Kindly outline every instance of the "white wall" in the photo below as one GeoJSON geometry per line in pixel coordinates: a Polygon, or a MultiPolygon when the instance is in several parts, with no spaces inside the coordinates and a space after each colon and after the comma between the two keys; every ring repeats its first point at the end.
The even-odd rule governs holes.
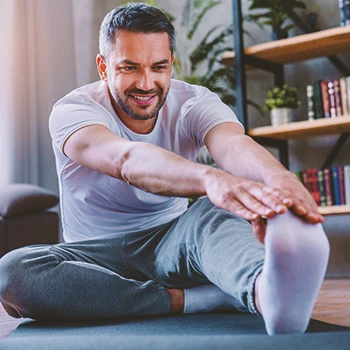
{"type": "Polygon", "coordinates": [[[95,58],[99,51],[98,48],[98,37],[100,25],[105,15],[113,8],[123,3],[123,0],[71,0],[73,3],[74,19],[75,17],[74,28],[74,33],[76,45],[75,62],[78,86],[80,86],[99,79],[99,77],[96,69],[95,58]]]}

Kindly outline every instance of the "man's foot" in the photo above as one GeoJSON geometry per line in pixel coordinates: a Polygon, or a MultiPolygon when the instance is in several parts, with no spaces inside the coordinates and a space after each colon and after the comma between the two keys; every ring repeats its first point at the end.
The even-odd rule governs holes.
{"type": "Polygon", "coordinates": [[[329,255],[329,243],[321,224],[309,224],[289,211],[268,220],[265,241],[266,252],[264,266],[262,272],[258,278],[256,288],[259,310],[264,318],[266,329],[269,335],[283,333],[303,333],[307,328],[318,293],[323,281],[327,266],[329,255]]]}

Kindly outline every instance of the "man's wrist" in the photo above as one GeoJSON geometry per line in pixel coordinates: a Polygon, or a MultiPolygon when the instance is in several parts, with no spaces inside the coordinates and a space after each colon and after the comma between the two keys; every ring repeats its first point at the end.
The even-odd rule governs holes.
{"type": "Polygon", "coordinates": [[[205,194],[207,194],[207,189],[211,186],[218,181],[219,178],[221,173],[225,173],[224,171],[220,169],[207,166],[207,168],[205,171],[203,179],[204,180],[203,185],[205,189],[205,194]]]}
{"type": "Polygon", "coordinates": [[[297,177],[294,173],[290,171],[285,169],[277,171],[273,172],[271,172],[266,178],[264,182],[267,185],[272,187],[280,185],[287,185],[288,187],[288,182],[293,181],[299,181],[297,177]]]}

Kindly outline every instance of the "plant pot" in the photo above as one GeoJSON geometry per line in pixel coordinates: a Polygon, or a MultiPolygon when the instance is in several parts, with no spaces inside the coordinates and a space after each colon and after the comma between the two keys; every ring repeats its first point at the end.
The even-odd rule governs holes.
{"type": "Polygon", "coordinates": [[[293,120],[293,109],[289,108],[276,108],[270,111],[271,125],[274,126],[275,126],[292,122],[293,120]]]}

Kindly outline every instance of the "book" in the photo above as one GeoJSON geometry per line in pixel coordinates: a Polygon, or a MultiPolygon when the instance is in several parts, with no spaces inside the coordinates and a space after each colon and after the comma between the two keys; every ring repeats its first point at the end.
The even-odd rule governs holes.
{"type": "Polygon", "coordinates": [[[343,166],[339,166],[338,169],[339,190],[340,198],[340,203],[341,205],[345,205],[345,195],[344,178],[344,170],[343,166]]]}
{"type": "Polygon", "coordinates": [[[326,192],[324,180],[324,171],[321,169],[320,168],[317,172],[318,180],[318,188],[320,195],[320,206],[326,206],[327,204],[326,192]]]}
{"type": "Polygon", "coordinates": [[[337,116],[336,107],[335,94],[333,81],[328,81],[328,89],[330,108],[330,116],[331,118],[335,118],[337,116]]]}
{"type": "MultiPolygon", "coordinates": [[[[323,113],[324,111],[323,117],[326,118],[330,118],[331,114],[330,113],[330,103],[328,89],[328,82],[324,80],[323,79],[320,83],[321,89],[321,96],[323,107],[323,113]]],[[[348,87],[350,87],[350,76],[349,78],[349,82],[348,87]]]]}
{"type": "Polygon", "coordinates": [[[332,181],[331,172],[329,168],[325,168],[327,169],[323,169],[324,179],[325,188],[326,194],[326,200],[327,206],[332,206],[333,204],[333,188],[332,181]]]}
{"type": "Polygon", "coordinates": [[[350,112],[350,77],[346,77],[347,92],[348,98],[348,108],[350,112]]]}
{"type": "Polygon", "coordinates": [[[341,203],[340,193],[339,176],[339,167],[337,166],[332,166],[331,169],[332,184],[333,192],[333,204],[336,205],[340,205],[341,203]]]}
{"type": "Polygon", "coordinates": [[[346,205],[350,205],[350,165],[345,165],[344,168],[344,181],[345,199],[345,203],[346,205]]]}
{"type": "Polygon", "coordinates": [[[341,103],[341,97],[340,93],[339,80],[333,80],[334,95],[336,112],[336,116],[341,116],[343,115],[341,103]]]}
{"type": "Polygon", "coordinates": [[[340,85],[340,89],[341,101],[343,115],[347,115],[349,114],[348,99],[348,95],[346,79],[345,77],[341,77],[339,81],[340,85]]]}
{"type": "Polygon", "coordinates": [[[315,119],[314,102],[314,96],[313,85],[307,85],[306,90],[307,100],[308,120],[313,120],[315,119]]]}
{"type": "Polygon", "coordinates": [[[302,171],[302,182],[307,190],[308,190],[309,193],[312,194],[311,182],[308,181],[308,177],[307,170],[303,170],[305,171],[302,171]]]}
{"type": "Polygon", "coordinates": [[[317,172],[318,170],[314,168],[310,169],[305,170],[308,185],[309,187],[309,191],[313,197],[315,201],[318,206],[320,205],[320,194],[318,184],[318,179],[317,172]]]}
{"type": "Polygon", "coordinates": [[[294,172],[300,182],[303,183],[302,175],[302,171],[298,170],[294,172]]]}
{"type": "Polygon", "coordinates": [[[316,80],[318,81],[314,81],[312,85],[313,85],[314,103],[315,120],[316,119],[324,118],[324,112],[322,99],[321,92],[321,80],[316,80]]]}

